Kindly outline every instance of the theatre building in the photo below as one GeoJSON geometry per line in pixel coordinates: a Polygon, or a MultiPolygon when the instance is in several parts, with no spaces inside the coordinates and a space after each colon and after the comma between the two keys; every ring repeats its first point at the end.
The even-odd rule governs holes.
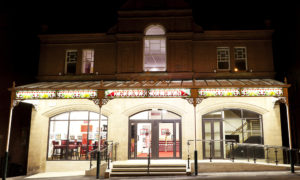
{"type": "MultiPolygon", "coordinates": [[[[181,160],[194,159],[195,147],[198,154],[197,160],[214,159],[230,159],[232,154],[229,142],[276,146],[282,146],[282,136],[279,101],[288,97],[288,84],[274,80],[274,71],[272,51],[272,30],[206,30],[194,22],[191,8],[183,1],[180,9],[171,3],[166,10],[143,10],[144,5],[137,5],[129,1],[118,11],[118,23],[105,33],[83,34],[40,34],[40,53],[38,82],[10,88],[16,103],[20,101],[33,104],[28,159],[28,174],[53,170],[55,165],[61,169],[67,168],[89,169],[90,152],[98,148],[99,143],[104,146],[108,143],[114,143],[113,155],[114,161],[146,159],[150,153],[151,159],[171,160],[176,159],[181,160]],[[101,112],[101,128],[98,126],[101,112]]],[[[278,162],[283,161],[284,155],[283,151],[278,151],[278,162]]],[[[266,153],[262,152],[256,159],[266,159],[266,153]]]]}

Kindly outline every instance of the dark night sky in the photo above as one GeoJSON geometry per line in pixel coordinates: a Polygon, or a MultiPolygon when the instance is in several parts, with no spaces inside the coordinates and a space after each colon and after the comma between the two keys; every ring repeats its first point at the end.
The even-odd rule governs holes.
{"type": "MultiPolygon", "coordinates": [[[[0,98],[4,100],[0,103],[0,121],[5,121],[8,113],[9,92],[6,89],[12,85],[12,81],[15,80],[17,85],[34,82],[37,74],[39,53],[39,41],[37,35],[43,32],[47,24],[47,33],[86,33],[105,32],[117,22],[117,10],[125,0],[103,1],[98,0],[101,4],[94,1],[84,1],[80,2],[74,1],[68,3],[56,3],[52,1],[45,1],[35,4],[26,2],[0,6],[0,67],[1,65],[0,76],[1,83],[0,92],[0,98]]],[[[278,2],[272,1],[216,1],[188,0],[192,7],[195,21],[202,26],[204,30],[221,29],[225,30],[236,29],[259,29],[270,28],[274,29],[274,55],[275,69],[278,73],[276,79],[283,81],[283,76],[288,76],[293,86],[292,93],[295,99],[300,101],[299,90],[300,75],[298,69],[300,69],[298,53],[300,37],[300,9],[296,2],[295,3],[283,1],[278,2]],[[265,25],[266,20],[270,20],[270,26],[265,25]]]]}
{"type": "MultiPolygon", "coordinates": [[[[1,12],[0,27],[5,29],[2,35],[4,39],[3,44],[6,56],[4,59],[10,58],[10,62],[4,62],[4,66],[8,67],[8,71],[23,76],[24,72],[28,73],[33,76],[36,75],[39,47],[37,35],[47,26],[47,33],[84,33],[105,32],[117,22],[117,10],[125,0],[115,0],[113,1],[99,1],[103,4],[93,2],[69,3],[62,3],[58,4],[48,0],[49,3],[30,4],[24,3],[11,5],[6,7],[2,7],[1,12]]],[[[288,31],[284,29],[280,26],[287,24],[292,27],[294,22],[289,22],[293,12],[293,4],[282,3],[272,4],[265,2],[256,3],[256,1],[230,2],[215,2],[195,1],[189,0],[193,10],[195,21],[206,30],[213,29],[222,29],[226,30],[235,29],[259,29],[266,28],[265,24],[266,20],[271,20],[271,27],[279,31],[288,31]]]]}
{"type": "MultiPolygon", "coordinates": [[[[22,81],[35,76],[37,72],[39,45],[37,35],[47,27],[47,33],[86,33],[105,32],[117,22],[117,9],[127,0],[115,0],[113,1],[97,1],[102,3],[88,2],[59,3],[59,4],[48,1],[44,1],[38,4],[18,3],[8,6],[2,6],[0,9],[0,17],[1,39],[3,39],[1,43],[5,58],[1,58],[1,65],[7,67],[3,74],[12,73],[18,77],[22,81]]],[[[258,3],[258,1],[239,1],[221,2],[211,1],[207,2],[198,0],[188,0],[193,8],[194,20],[206,30],[215,29],[222,29],[226,30],[235,29],[261,29],[266,28],[265,24],[266,20],[271,20],[271,28],[275,29],[276,33],[286,33],[294,30],[296,23],[293,23],[297,19],[292,19],[296,10],[294,4],[280,3],[271,4],[266,1],[258,3]]],[[[279,39],[284,36],[279,34],[278,41],[289,41],[289,39],[279,39]]]]}

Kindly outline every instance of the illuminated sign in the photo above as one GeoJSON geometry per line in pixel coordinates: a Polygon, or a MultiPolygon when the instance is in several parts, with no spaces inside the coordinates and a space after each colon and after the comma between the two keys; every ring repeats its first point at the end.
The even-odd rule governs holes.
{"type": "Polygon", "coordinates": [[[206,88],[202,89],[199,89],[199,96],[211,97],[228,96],[238,96],[240,95],[239,88],[206,88]]]}
{"type": "Polygon", "coordinates": [[[50,99],[55,98],[56,94],[56,92],[54,91],[17,91],[16,94],[16,99],[50,99]]]}
{"type": "Polygon", "coordinates": [[[108,97],[114,98],[131,97],[189,97],[190,95],[190,89],[151,89],[147,90],[139,89],[134,89],[132,90],[106,90],[105,92],[105,96],[108,97]]]}
{"type": "Polygon", "coordinates": [[[242,88],[241,91],[241,96],[282,96],[283,94],[283,89],[281,88],[242,88]]]}
{"type": "Polygon", "coordinates": [[[108,97],[112,97],[110,98],[116,97],[120,97],[118,98],[125,97],[145,97],[147,94],[147,90],[139,89],[135,89],[133,90],[106,90],[105,92],[105,96],[108,97]]]}
{"type": "Polygon", "coordinates": [[[190,89],[150,89],[149,92],[149,97],[189,97],[191,94],[190,89]]]}
{"type": "MultiPolygon", "coordinates": [[[[105,98],[143,98],[147,97],[152,98],[178,98],[182,97],[183,98],[191,96],[191,89],[184,89],[176,88],[174,89],[141,89],[105,90],[105,98]]],[[[236,97],[240,96],[247,97],[262,97],[283,96],[283,88],[202,88],[198,90],[198,97],[236,97]]],[[[16,92],[16,100],[37,99],[90,99],[97,98],[97,90],[35,90],[20,90],[16,92]]]]}
{"type": "Polygon", "coordinates": [[[57,91],[57,98],[68,99],[78,99],[93,98],[97,97],[97,90],[61,90],[57,91]]]}

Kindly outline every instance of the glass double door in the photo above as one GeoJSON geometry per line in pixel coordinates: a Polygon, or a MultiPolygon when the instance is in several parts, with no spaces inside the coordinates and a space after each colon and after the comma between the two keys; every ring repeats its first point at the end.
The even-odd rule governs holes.
{"type": "Polygon", "coordinates": [[[130,122],[130,130],[131,134],[130,135],[129,154],[131,159],[140,159],[147,158],[150,153],[151,159],[170,158],[181,158],[181,142],[180,121],[163,121],[149,120],[147,121],[138,121],[130,122]]]}
{"type": "Polygon", "coordinates": [[[203,141],[203,155],[204,159],[212,158],[217,159],[222,159],[223,157],[223,132],[222,121],[220,120],[203,120],[203,139],[206,141],[203,141]]]}

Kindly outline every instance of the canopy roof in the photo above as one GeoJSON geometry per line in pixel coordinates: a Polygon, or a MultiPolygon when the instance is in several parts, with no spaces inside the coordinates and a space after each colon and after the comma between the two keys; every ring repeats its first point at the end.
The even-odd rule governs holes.
{"type": "Polygon", "coordinates": [[[115,89],[138,89],[161,88],[225,88],[225,87],[229,88],[238,87],[236,88],[245,87],[289,87],[289,85],[283,83],[272,79],[212,79],[210,80],[180,80],[158,81],[152,81],[154,80],[146,81],[93,81],[71,82],[41,82],[24,85],[15,87],[14,91],[15,90],[58,90],[81,89],[100,89],[104,90],[115,89]]]}
{"type": "Polygon", "coordinates": [[[33,99],[76,99],[121,98],[172,98],[221,97],[251,97],[255,96],[260,97],[275,97],[284,96],[284,88],[291,86],[278,81],[270,79],[214,79],[212,80],[180,80],[158,81],[153,80],[147,81],[93,81],[71,82],[40,82],[11,88],[10,90],[14,92],[14,98],[18,100],[33,99]]]}

